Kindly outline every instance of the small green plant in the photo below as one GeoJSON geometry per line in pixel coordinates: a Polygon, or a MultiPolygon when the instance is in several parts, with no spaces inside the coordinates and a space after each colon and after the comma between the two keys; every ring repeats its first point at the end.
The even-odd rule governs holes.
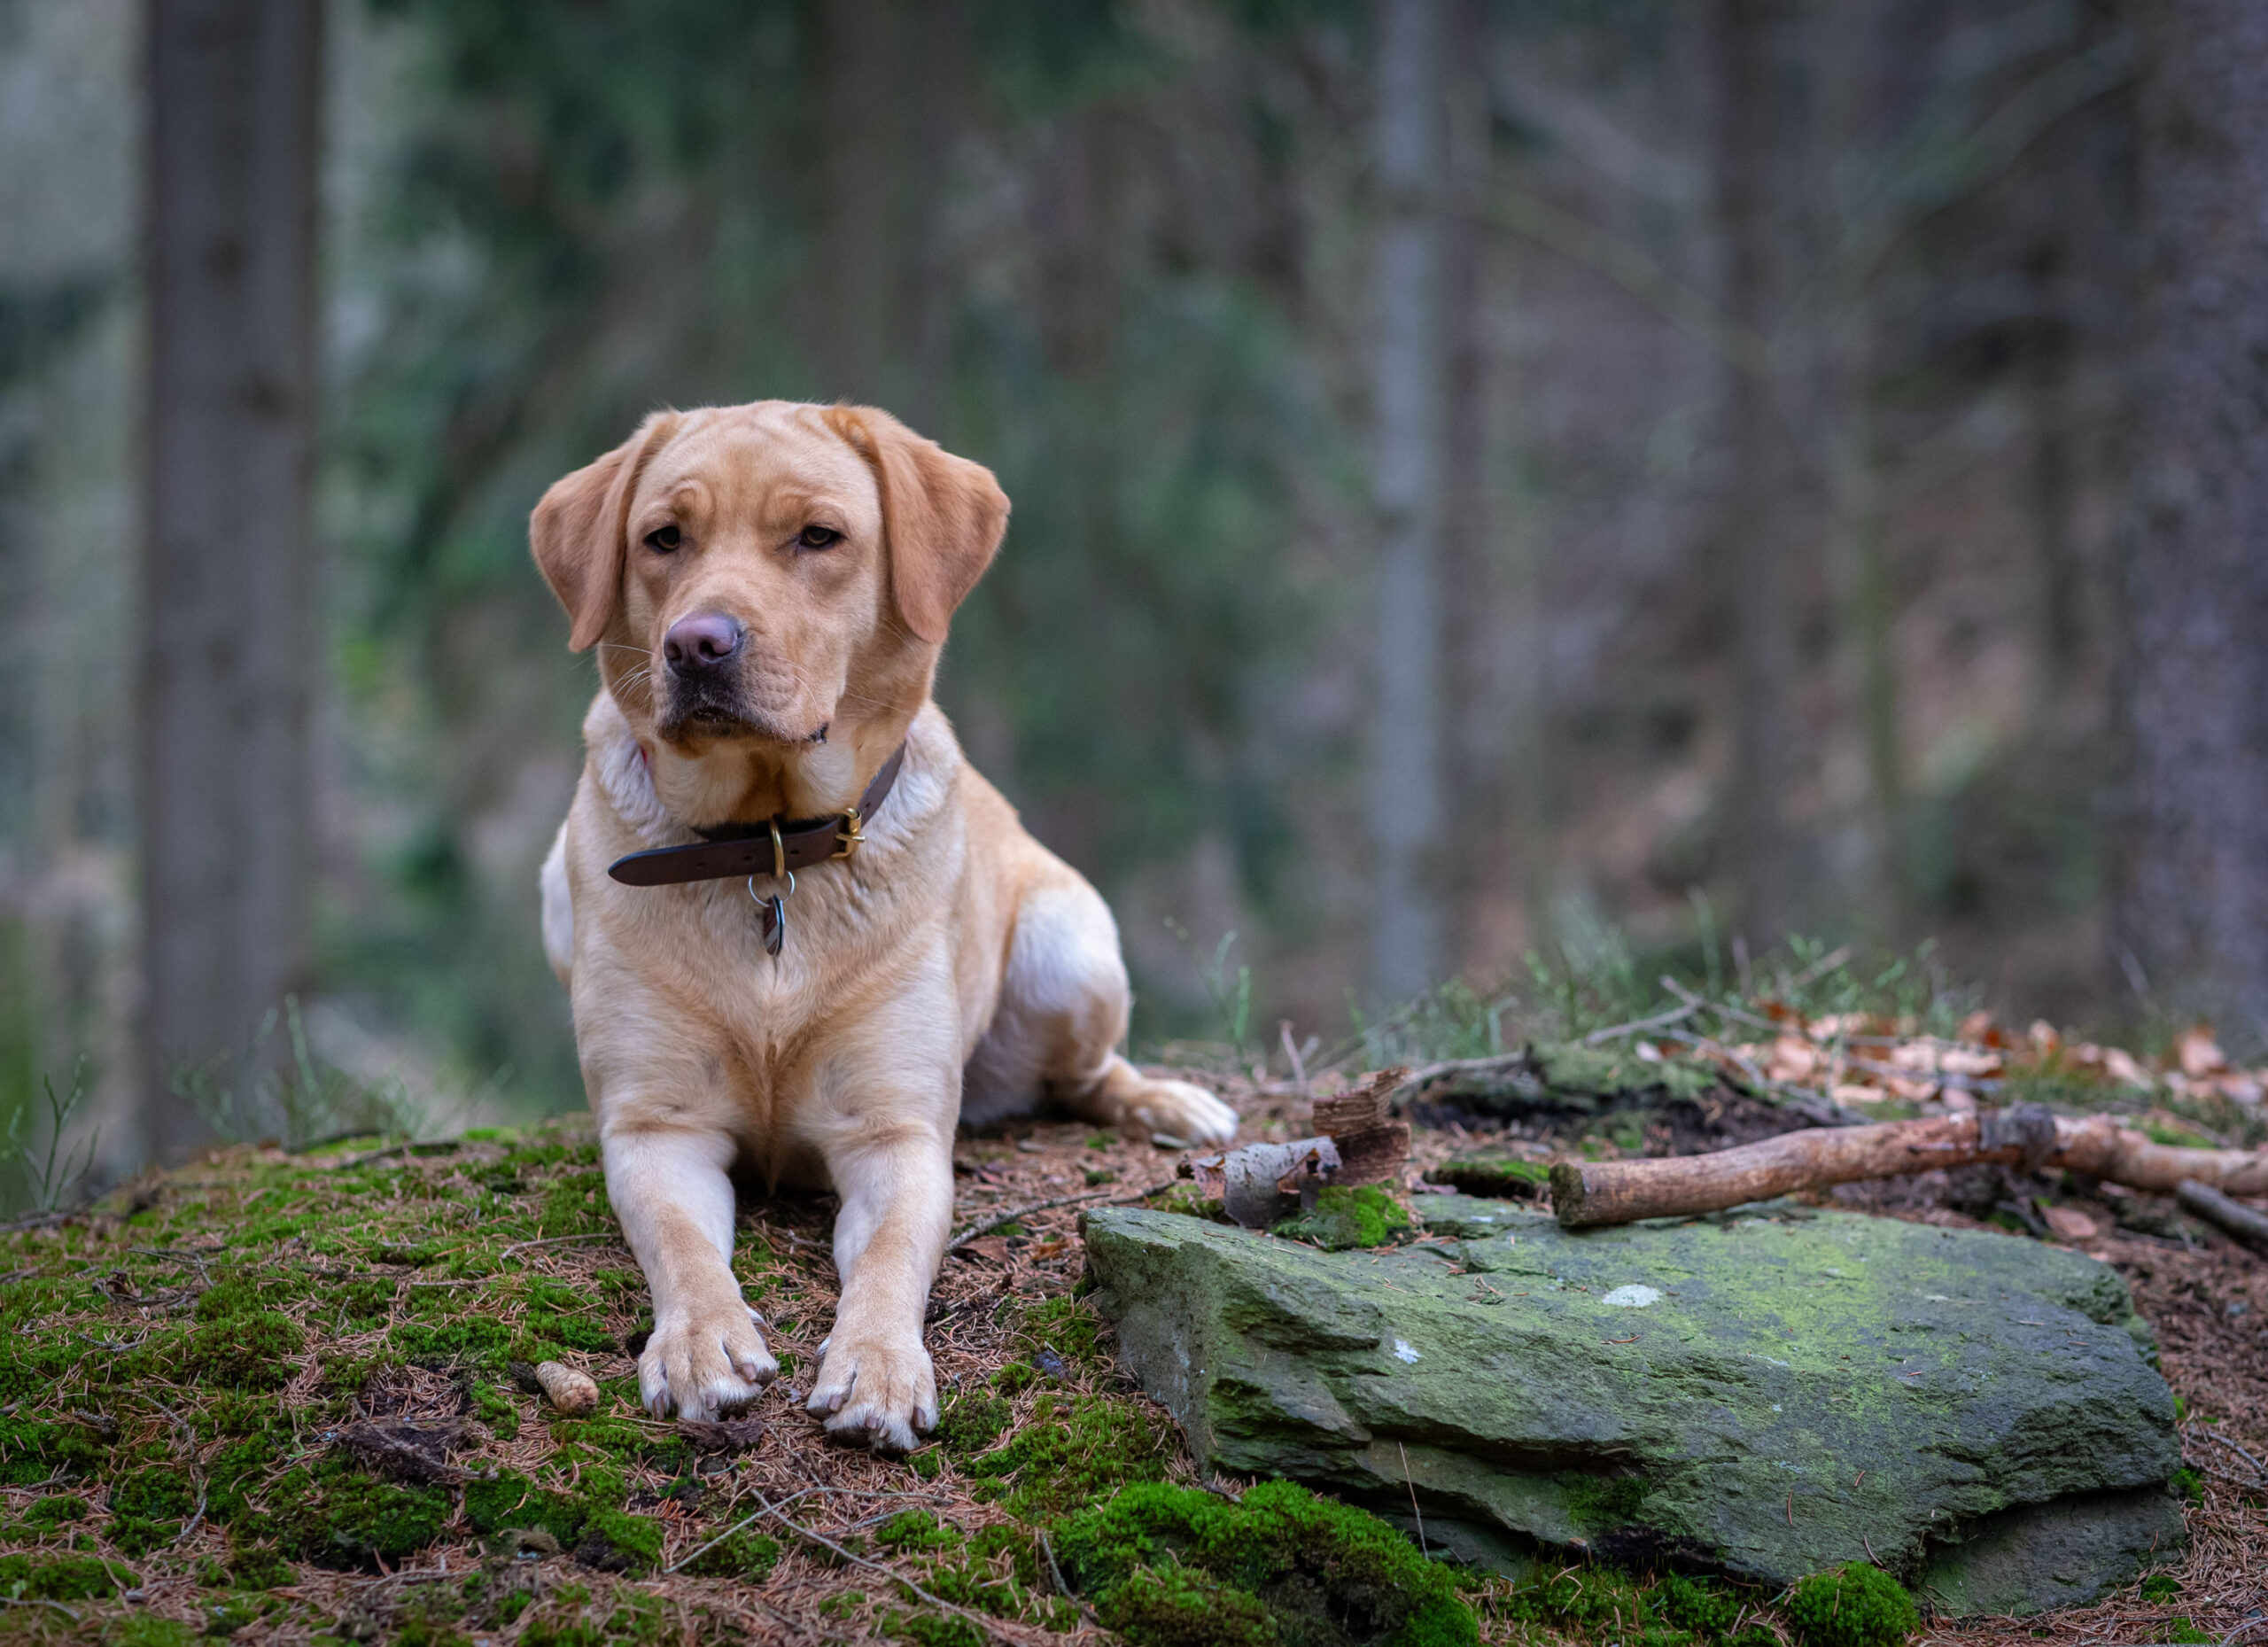
{"type": "Polygon", "coordinates": [[[2178,1647],[2211,1647],[2222,1639],[2216,1633],[2197,1628],[2190,1617],[2178,1614],[2168,1620],[2167,1641],[2178,1647]]]}
{"type": "Polygon", "coordinates": [[[84,1058],[75,1065],[67,1093],[59,1099],[50,1079],[42,1077],[47,1113],[44,1151],[35,1148],[30,1105],[11,1113],[4,1136],[0,1136],[0,1158],[12,1163],[29,1200],[42,1213],[54,1213],[86,1177],[99,1143],[100,1128],[94,1129],[78,1147],[66,1146],[67,1134],[87,1096],[84,1058]]]}
{"type": "Polygon", "coordinates": [[[1188,929],[1170,919],[1165,924],[1189,953],[1202,984],[1222,1022],[1227,1042],[1239,1051],[1246,1046],[1250,1019],[1252,975],[1249,965],[1239,964],[1232,983],[1227,973],[1228,956],[1239,936],[1233,929],[1223,934],[1209,960],[1200,955],[1188,929]]]}
{"type": "Polygon", "coordinates": [[[416,1138],[437,1130],[439,1120],[395,1077],[368,1081],[323,1060],[313,1048],[297,996],[286,996],[281,1020],[273,1009],[265,1017],[242,1063],[252,1075],[248,1083],[225,1082],[226,1055],[200,1068],[177,1068],[167,1080],[170,1089],[194,1107],[215,1133],[237,1144],[274,1138],[295,1152],[331,1138],[361,1136],[416,1138]],[[288,1043],[287,1055],[276,1057],[268,1051],[280,1027],[288,1043]]]}
{"type": "Polygon", "coordinates": [[[1793,1588],[1783,1610],[1806,1647],[1898,1647],[1919,1628],[1918,1613],[1910,1594],[1893,1579],[1868,1563],[1851,1563],[1806,1577],[1793,1588]]]}
{"type": "Polygon", "coordinates": [[[2152,1574],[2143,1580],[2139,1589],[2140,1598],[2148,1602],[2160,1603],[2168,1601],[2181,1594],[2182,1587],[2171,1573],[2159,1573],[2152,1574]]]}

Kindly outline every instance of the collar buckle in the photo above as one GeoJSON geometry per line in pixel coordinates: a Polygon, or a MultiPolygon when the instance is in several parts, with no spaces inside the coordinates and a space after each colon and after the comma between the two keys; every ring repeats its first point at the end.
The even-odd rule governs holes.
{"type": "Polygon", "coordinates": [[[842,820],[837,828],[838,850],[829,855],[831,860],[848,860],[855,857],[857,851],[865,844],[859,812],[856,805],[844,810],[840,815],[842,820]]]}

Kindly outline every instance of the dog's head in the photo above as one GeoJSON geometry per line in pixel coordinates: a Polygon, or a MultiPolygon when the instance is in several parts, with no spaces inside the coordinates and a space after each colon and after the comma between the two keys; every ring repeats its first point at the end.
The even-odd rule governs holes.
{"type": "Polygon", "coordinates": [[[823,740],[832,725],[912,715],[924,699],[951,615],[994,556],[1006,526],[1009,501],[986,468],[948,454],[878,409],[773,402],[650,416],[623,446],[554,484],[532,512],[530,541],[538,567],[571,618],[571,649],[599,646],[602,678],[633,723],[688,753],[724,739],[791,746],[823,740]]]}

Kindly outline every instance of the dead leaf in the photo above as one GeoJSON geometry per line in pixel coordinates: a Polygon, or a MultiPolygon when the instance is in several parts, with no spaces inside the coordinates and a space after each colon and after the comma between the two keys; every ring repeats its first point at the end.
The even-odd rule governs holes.
{"type": "Polygon", "coordinates": [[[2062,1240],[2077,1242],[2094,1239],[2099,1231],[2095,1220],[2077,1208],[2059,1206],[2051,1206],[2041,1208],[2041,1215],[2050,1230],[2062,1240]]]}
{"type": "Polygon", "coordinates": [[[2175,1040],[2176,1060],[2182,1074],[2194,1081],[2229,1068],[2228,1060],[2216,1042],[2210,1024],[2201,1022],[2180,1033],[2175,1040]]]}
{"type": "Polygon", "coordinates": [[[970,1240],[962,1244],[957,1250],[998,1264],[1006,1264],[1009,1253],[1008,1239],[1003,1236],[990,1236],[970,1240]]]}
{"type": "Polygon", "coordinates": [[[1996,1036],[1995,1027],[1990,1012],[1979,1010],[1969,1014],[1962,1022],[1958,1031],[1958,1038],[1963,1042],[1980,1045],[1989,1044],[1996,1036]]]}

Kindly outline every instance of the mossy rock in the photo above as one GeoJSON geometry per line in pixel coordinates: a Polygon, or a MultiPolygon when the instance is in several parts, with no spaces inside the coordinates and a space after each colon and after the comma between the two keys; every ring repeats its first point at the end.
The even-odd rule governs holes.
{"type": "Polygon", "coordinates": [[[1687,1560],[1776,1586],[1875,1552],[1886,1570],[1920,1584],[1961,1550],[1962,1575],[1938,1585],[1966,1612],[2042,1606],[2049,1577],[2058,1601],[2084,1601],[2132,1578],[2151,1539],[2170,1556],[2185,1536],[2165,1483],[2179,1462],[2171,1394],[2141,1353],[2148,1340],[2117,1272],[2079,1255],[1992,1235],[1822,1212],[1784,1221],[1747,1216],[1573,1232],[1520,1204],[1441,1195],[1425,1199],[1428,1228],[1449,1240],[1339,1255],[1165,1214],[1114,1208],[1089,1215],[1087,1253],[1129,1367],[1181,1423],[1202,1465],[1225,1473],[1301,1480],[1399,1519],[1415,1492],[1434,1542],[1515,1570],[1541,1550],[1687,1560]]]}
{"type": "Polygon", "coordinates": [[[1285,1481],[1255,1486],[1235,1503],[1200,1490],[1152,1483],[1127,1488],[1105,1504],[1073,1516],[1058,1528],[1052,1542],[1068,1581],[1093,1597],[1099,1618],[1139,1647],[1216,1643],[1257,1647],[1389,1643],[1394,1647],[1460,1647],[1478,1641],[1478,1622],[1448,1569],[1426,1561],[1402,1534],[1375,1518],[1285,1481]]]}

